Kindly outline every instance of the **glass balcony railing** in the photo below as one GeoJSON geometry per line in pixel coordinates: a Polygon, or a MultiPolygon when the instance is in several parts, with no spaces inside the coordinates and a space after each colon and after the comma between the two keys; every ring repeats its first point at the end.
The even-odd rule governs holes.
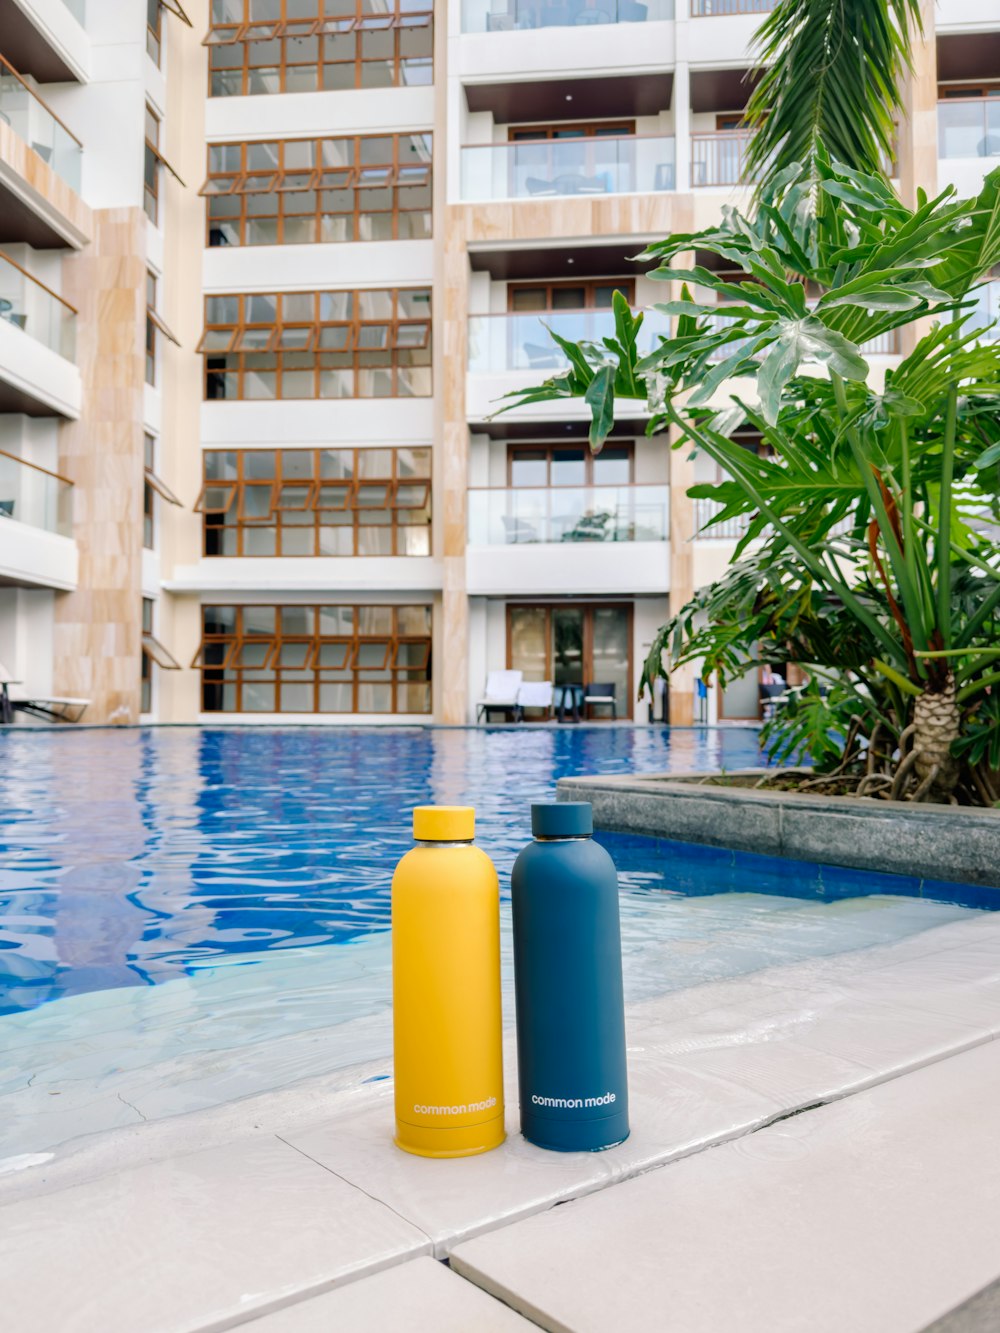
{"type": "Polygon", "coordinates": [[[1000,158],[1000,95],[986,98],[950,99],[938,102],[939,156],[943,159],[1000,158]]]}
{"type": "Polygon", "coordinates": [[[464,201],[581,196],[668,191],[675,189],[674,139],[667,136],[589,136],[585,138],[513,141],[508,143],[466,146],[461,149],[461,196],[464,201]]]}
{"type": "Polygon", "coordinates": [[[20,330],[68,360],[75,360],[76,310],[0,251],[0,319],[20,330]]]}
{"type": "Polygon", "coordinates": [[[668,20],[674,18],[674,0],[462,0],[462,33],[478,33],[560,27],[586,27],[613,24],[668,20]]]}
{"type": "Polygon", "coordinates": [[[72,501],[73,483],[59,475],[0,450],[0,533],[4,522],[11,520],[64,536],[72,536],[72,501]]]}
{"type": "Polygon", "coordinates": [[[970,327],[982,330],[982,338],[991,341],[1000,341],[1000,278],[983,284],[971,294],[977,302],[970,321],[970,327]]]}
{"type": "Polygon", "coordinates": [[[74,190],[79,191],[81,179],[82,149],[80,142],[62,123],[5,59],[0,55],[0,122],[5,123],[74,190]]]}
{"type": "MultiPolygon", "coordinates": [[[[597,341],[614,335],[614,315],[610,309],[582,309],[575,310],[471,316],[468,321],[469,339],[468,369],[471,374],[495,374],[513,371],[538,372],[564,369],[568,363],[562,351],[549,335],[548,328],[569,341],[597,341]]],[[[644,354],[655,349],[658,334],[666,336],[669,330],[669,318],[656,311],[647,309],[638,342],[639,351],[644,354]]]]}
{"type": "Polygon", "coordinates": [[[669,488],[665,485],[627,485],[619,486],[471,489],[468,494],[468,528],[470,545],[493,546],[546,543],[611,542],[664,542],[669,534],[669,488]]]}

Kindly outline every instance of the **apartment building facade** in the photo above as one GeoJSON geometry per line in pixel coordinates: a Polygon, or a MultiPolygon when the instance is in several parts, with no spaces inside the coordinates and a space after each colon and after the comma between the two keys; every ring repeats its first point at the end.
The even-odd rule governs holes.
{"type": "MultiPolygon", "coordinates": [[[[703,528],[711,514],[685,492],[712,473],[665,438],[645,439],[642,404],[624,413],[599,457],[587,450],[585,411],[553,403],[496,415],[499,398],[560,368],[545,325],[575,339],[609,333],[614,290],[642,309],[672,294],[631,260],[649,240],[711,223],[723,204],[742,201],[750,41],[771,0],[449,0],[164,0],[0,0],[0,614],[0,664],[33,696],[89,698],[86,722],[470,722],[490,670],[520,669],[527,680],[613,685],[618,716],[685,722],[756,716],[755,682],[697,699],[692,672],[676,673],[667,699],[635,701],[637,675],[657,627],[730,560],[738,531],[703,528]]],[[[902,191],[952,182],[967,195],[1000,160],[1000,19],[991,0],[946,0],[928,9],[896,155],[902,191]]],[[[995,317],[999,283],[983,289],[982,322],[995,317]]],[[[901,350],[891,339],[867,351],[888,365],[901,350]]],[[[652,310],[643,336],[666,329],[652,310]]]]}

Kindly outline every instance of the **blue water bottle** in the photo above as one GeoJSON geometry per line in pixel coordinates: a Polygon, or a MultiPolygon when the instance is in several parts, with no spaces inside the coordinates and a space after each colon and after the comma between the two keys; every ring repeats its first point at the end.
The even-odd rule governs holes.
{"type": "Polygon", "coordinates": [[[542,1147],[564,1151],[601,1150],[622,1142],[629,1134],[624,1011],[617,873],[608,852],[592,840],[592,806],[588,803],[548,803],[531,805],[533,842],[518,855],[512,874],[512,906],[521,1128],[526,1139],[542,1147]]]}

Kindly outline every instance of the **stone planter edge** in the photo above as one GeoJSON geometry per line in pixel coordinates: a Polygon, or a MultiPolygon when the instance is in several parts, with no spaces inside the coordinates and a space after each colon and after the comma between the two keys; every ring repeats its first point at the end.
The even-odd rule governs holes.
{"type": "MultiPolygon", "coordinates": [[[[557,800],[591,802],[596,829],[637,834],[858,869],[1000,888],[1000,812],[943,806],[909,806],[865,798],[835,797],[699,785],[706,773],[646,774],[610,777],[565,777],[557,782],[557,800]]],[[[765,769],[730,770],[726,776],[761,775],[765,769]]]]}

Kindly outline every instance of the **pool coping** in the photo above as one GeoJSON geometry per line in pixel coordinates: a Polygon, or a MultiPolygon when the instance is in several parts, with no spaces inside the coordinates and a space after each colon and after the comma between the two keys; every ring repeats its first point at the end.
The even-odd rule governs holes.
{"type": "MultiPolygon", "coordinates": [[[[223,1112],[176,1117],[163,1137],[150,1125],[104,1136],[100,1152],[63,1163],[69,1170],[32,1169],[0,1200],[3,1229],[11,1242],[0,1264],[9,1313],[29,1324],[63,1301],[66,1292],[47,1275],[75,1267],[74,1310],[97,1314],[104,1333],[133,1333],[133,1300],[150,1276],[144,1253],[121,1255],[121,1230],[150,1196],[157,1200],[159,1305],[145,1333],[217,1333],[426,1254],[444,1261],[473,1238],[747,1136],[796,1115],[804,1127],[813,1111],[1000,1038],[1000,914],[986,913],[883,945],[803,962],[670,993],[628,1007],[633,1136],[602,1154],[553,1154],[531,1147],[516,1134],[516,1100],[509,1096],[511,1138],[495,1152],[446,1164],[405,1156],[391,1146],[392,1083],[365,1079],[319,1106],[311,1090],[301,1087],[302,1114],[287,1115],[289,1091],[230,1104],[223,1112]],[[307,1266],[292,1246],[279,1273],[261,1274],[262,1246],[298,1227],[311,1226],[322,1243],[307,1266]],[[231,1182],[246,1198],[245,1229],[258,1253],[229,1242],[220,1250],[215,1208],[225,1203],[231,1182]],[[217,1253],[226,1263],[198,1317],[178,1322],[182,1307],[191,1314],[187,1274],[203,1270],[205,1253],[217,1253]],[[355,1218],[374,1217],[377,1233],[348,1261],[337,1251],[342,1233],[350,1241],[355,1218]],[[271,1164],[258,1192],[245,1190],[261,1160],[271,1164]],[[337,1237],[317,1229],[311,1208],[321,1205],[337,1237]],[[273,1216],[276,1188],[294,1215],[273,1216]],[[293,1188],[300,1177],[313,1193],[299,1205],[293,1188]],[[211,1185],[211,1199],[191,1184],[205,1177],[211,1185]]],[[[509,1093],[513,1093],[512,1032],[505,1053],[509,1093]]]]}
{"type": "MultiPolygon", "coordinates": [[[[644,773],[625,776],[560,778],[557,783],[558,801],[588,801],[593,805],[595,827],[606,831],[645,835],[779,857],[934,880],[1000,888],[1000,811],[885,802],[870,798],[838,797],[706,785],[703,779],[722,774],[686,773],[644,773]]],[[[728,776],[760,776],[768,770],[757,768],[730,770],[728,776]]]]}

